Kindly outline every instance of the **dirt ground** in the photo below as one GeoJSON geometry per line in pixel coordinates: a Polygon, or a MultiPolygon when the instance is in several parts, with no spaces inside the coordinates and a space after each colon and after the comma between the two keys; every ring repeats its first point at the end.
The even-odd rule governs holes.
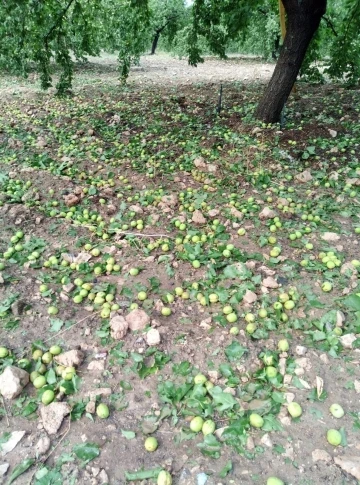
{"type": "MultiPolygon", "coordinates": [[[[4,267],[0,272],[0,345],[10,349],[13,355],[0,361],[0,370],[27,357],[31,372],[39,367],[32,357],[33,349],[60,345],[63,351],[82,350],[85,359],[77,366],[74,394],[59,393],[62,378],[51,379],[52,362],[46,369],[47,384],[72,410],[55,434],[48,434],[41,413],[41,392],[29,383],[17,398],[0,401],[0,464],[9,463],[9,470],[0,481],[5,484],[17,465],[32,457],[35,461],[14,483],[21,485],[128,483],[124,473],[159,468],[170,471],[175,485],[263,485],[270,476],[280,477],[286,485],[357,485],[360,471],[359,355],[359,268],[351,262],[359,259],[359,140],[360,134],[359,91],[333,86],[301,86],[288,103],[286,127],[266,127],[251,120],[251,112],[261,93],[261,84],[271,77],[273,65],[235,57],[225,61],[210,59],[196,69],[163,54],[143,57],[139,67],[132,69],[128,88],[120,88],[112,55],[77,68],[73,97],[63,101],[38,91],[34,74],[25,83],[4,75],[0,81],[3,106],[0,110],[0,249],[3,253],[20,241],[23,247],[0,259],[4,267]],[[118,307],[106,318],[87,296],[79,304],[74,301],[80,287],[65,288],[77,278],[107,295],[112,294],[118,307]],[[128,315],[134,303],[150,317],[146,327],[117,338],[110,336],[112,318],[128,315]],[[189,419],[199,415],[216,423],[215,442],[189,431],[189,419]],[[91,392],[110,407],[110,417],[101,419],[87,407],[91,392]],[[99,453],[89,463],[76,455],[74,446],[91,442],[99,453]],[[1,457],[8,433],[22,430],[26,434],[12,451],[1,457]],[[194,386],[194,377],[200,373],[219,390],[217,397],[201,385],[194,386]],[[275,312],[274,305],[285,292],[296,308],[275,312]],[[272,379],[266,374],[265,352],[272,354],[278,375],[272,379]],[[333,252],[340,262],[333,268],[324,266],[318,254],[333,252]],[[332,446],[325,437],[331,427],[341,431],[341,446],[332,446]],[[293,420],[286,409],[292,400],[300,404],[304,414],[293,420]],[[248,419],[253,411],[266,418],[261,430],[249,425],[248,419]],[[144,451],[144,440],[150,435],[159,441],[155,452],[144,451]],[[341,420],[332,416],[328,408],[336,402],[346,410],[341,420]],[[223,112],[217,117],[218,84],[224,83],[223,112]],[[336,460],[347,458],[356,465],[349,474],[336,460]],[[40,438],[50,438],[49,448],[43,453],[37,452],[40,438]],[[230,304],[237,319],[227,322],[223,309],[230,304]],[[149,345],[148,330],[158,331],[159,343],[149,345]],[[248,331],[249,314],[255,315],[256,333],[248,331]],[[61,261],[75,261],[79,253],[89,258],[72,266],[61,261]],[[288,339],[288,351],[277,350],[279,340],[288,339]],[[18,230],[25,232],[22,240],[10,241],[18,230]],[[321,290],[325,280],[333,285],[330,293],[321,290]],[[111,256],[120,269],[105,267],[111,256]],[[312,175],[306,181],[295,178],[307,171],[312,175]],[[94,247],[101,249],[100,257],[90,254],[94,247]],[[56,315],[47,314],[52,305],[59,309],[56,315]],[[265,320],[258,315],[264,308],[269,312],[265,320]],[[188,297],[175,296],[179,286],[188,297]],[[73,205],[67,204],[69,194],[77,199],[73,205]],[[163,307],[172,309],[169,317],[162,314],[163,307]],[[278,245],[281,256],[269,254],[278,245]],[[54,255],[58,262],[43,265],[54,255]],[[129,274],[130,268],[139,268],[139,274],[129,274]],[[208,301],[214,293],[219,301],[208,301]]],[[[138,479],[142,485],[156,483],[155,479],[138,479]]]]}

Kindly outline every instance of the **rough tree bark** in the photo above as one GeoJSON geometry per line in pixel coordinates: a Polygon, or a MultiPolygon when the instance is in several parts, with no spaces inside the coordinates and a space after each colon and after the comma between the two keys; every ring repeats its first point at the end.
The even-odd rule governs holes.
{"type": "Polygon", "coordinates": [[[283,2],[287,16],[287,30],[282,49],[272,77],[258,106],[255,113],[256,118],[268,123],[279,122],[281,113],[295,82],[310,42],[318,28],[322,17],[326,13],[327,0],[283,0],[283,2]]]}
{"type": "Polygon", "coordinates": [[[156,30],[155,33],[152,44],[151,53],[149,54],[154,55],[156,50],[161,33],[164,30],[165,26],[161,28],[156,30]]]}

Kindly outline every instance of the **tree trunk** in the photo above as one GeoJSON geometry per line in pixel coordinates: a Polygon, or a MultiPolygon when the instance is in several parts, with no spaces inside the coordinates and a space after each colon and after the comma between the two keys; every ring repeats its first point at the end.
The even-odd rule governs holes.
{"type": "Polygon", "coordinates": [[[255,117],[267,123],[279,122],[281,113],[295,82],[310,42],[318,27],[322,17],[325,13],[327,0],[283,0],[287,16],[287,31],[278,61],[273,74],[269,83],[255,113],[255,117]]]}
{"type": "Polygon", "coordinates": [[[151,53],[149,54],[154,55],[157,47],[160,36],[162,29],[156,31],[155,34],[152,44],[151,53]]]}

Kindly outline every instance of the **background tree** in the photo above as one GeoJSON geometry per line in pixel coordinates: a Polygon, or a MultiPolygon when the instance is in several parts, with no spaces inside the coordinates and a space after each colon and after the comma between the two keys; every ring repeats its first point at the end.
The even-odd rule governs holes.
{"type": "Polygon", "coordinates": [[[165,39],[168,48],[171,47],[173,41],[176,35],[177,31],[184,27],[186,20],[186,8],[184,0],[150,0],[149,4],[150,16],[150,29],[152,38],[151,45],[151,54],[154,55],[161,35],[165,39]]]}
{"type": "MultiPolygon", "coordinates": [[[[180,43],[192,66],[204,61],[204,52],[212,52],[225,59],[227,49],[236,42],[245,45],[247,39],[255,38],[268,57],[279,37],[277,22],[278,10],[278,0],[195,0],[192,6],[186,7],[183,0],[49,0],[45,2],[37,0],[3,0],[0,4],[0,36],[2,47],[0,54],[0,67],[15,73],[25,75],[33,68],[40,72],[42,88],[47,88],[52,85],[52,76],[54,65],[60,66],[60,75],[56,88],[62,93],[71,87],[74,60],[83,60],[88,55],[98,55],[102,49],[118,53],[120,73],[123,80],[128,76],[131,64],[138,62],[142,53],[147,52],[151,44],[154,53],[159,39],[163,35],[166,45],[180,43]]],[[[329,6],[325,0],[283,0],[287,16],[287,32],[274,73],[256,110],[256,116],[267,122],[277,122],[294,83],[299,73],[306,78],[323,80],[325,76],[351,84],[358,82],[360,75],[360,0],[329,0],[329,6]]]]}

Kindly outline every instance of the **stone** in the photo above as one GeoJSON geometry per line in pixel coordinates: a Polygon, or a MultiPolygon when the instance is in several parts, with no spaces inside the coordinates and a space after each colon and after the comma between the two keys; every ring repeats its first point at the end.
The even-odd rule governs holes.
{"type": "Polygon", "coordinates": [[[149,317],[144,310],[140,309],[136,309],[132,311],[125,317],[125,319],[128,324],[131,331],[142,330],[150,323],[150,319],[149,317]]]}
{"type": "Polygon", "coordinates": [[[243,301],[244,303],[249,305],[257,301],[257,294],[250,290],[246,290],[246,292],[243,298],[243,301]]]}
{"type": "Polygon", "coordinates": [[[340,240],[340,236],[336,233],[330,232],[324,232],[321,237],[324,241],[331,242],[335,242],[339,240],[340,240]]]}
{"type": "Polygon", "coordinates": [[[194,161],[194,163],[195,167],[199,169],[206,168],[206,163],[203,157],[197,157],[194,161]]]}
{"type": "Polygon", "coordinates": [[[201,211],[200,210],[196,210],[193,212],[192,221],[196,224],[206,224],[206,220],[201,211]]]}
{"type": "Polygon", "coordinates": [[[123,316],[117,315],[110,319],[110,321],[111,337],[117,340],[121,340],[122,339],[126,336],[129,326],[128,322],[127,321],[123,316]]]}
{"type": "Polygon", "coordinates": [[[352,349],[352,346],[353,342],[357,340],[357,338],[353,333],[349,333],[341,336],[339,338],[340,341],[342,346],[347,349],[352,349]]]}
{"type": "Polygon", "coordinates": [[[8,464],[10,463],[4,463],[0,464],[0,477],[4,476],[7,472],[10,465],[8,464]]]}
{"type": "Polygon", "coordinates": [[[85,357],[83,352],[79,350],[71,350],[66,352],[65,352],[55,357],[54,359],[57,363],[66,367],[75,367],[79,365],[83,362],[84,358],[85,357]]]}
{"type": "Polygon", "coordinates": [[[64,418],[66,416],[70,413],[71,409],[67,403],[63,402],[53,402],[48,405],[40,407],[40,414],[45,431],[50,435],[55,435],[60,428],[64,418]]]}
{"type": "Polygon", "coordinates": [[[6,442],[1,444],[0,449],[0,455],[3,457],[8,453],[12,451],[17,445],[24,436],[25,435],[25,431],[12,431],[6,442]]]}
{"type": "Polygon", "coordinates": [[[300,356],[304,356],[307,352],[308,349],[306,347],[299,345],[297,345],[295,350],[296,354],[300,356]]]}
{"type": "Polygon", "coordinates": [[[96,410],[96,402],[92,400],[88,402],[85,409],[87,413],[94,414],[96,410]]]}
{"type": "Polygon", "coordinates": [[[265,288],[269,288],[274,289],[279,287],[279,285],[276,281],[275,279],[270,276],[270,277],[265,278],[262,282],[262,284],[265,288]]]}
{"type": "Polygon", "coordinates": [[[262,132],[262,128],[258,127],[257,127],[253,128],[253,129],[251,133],[254,135],[255,135],[262,132]]]}
{"type": "Polygon", "coordinates": [[[100,485],[104,485],[109,483],[109,479],[107,474],[105,470],[103,469],[102,469],[97,477],[97,483],[100,485]]]}
{"type": "Polygon", "coordinates": [[[0,376],[0,392],[4,398],[9,399],[13,399],[19,395],[22,391],[29,381],[29,374],[24,370],[14,366],[7,366],[3,372],[0,376]]]}
{"type": "Polygon", "coordinates": [[[309,359],[305,357],[303,357],[295,359],[295,364],[299,367],[307,371],[308,371],[312,368],[311,363],[309,359]]]}
{"type": "Polygon", "coordinates": [[[264,207],[262,211],[259,214],[259,218],[262,219],[271,219],[275,217],[276,217],[277,213],[273,210],[268,207],[264,207]]]}
{"type": "Polygon", "coordinates": [[[64,291],[64,292],[69,293],[75,288],[75,285],[73,283],[69,283],[62,286],[62,287],[64,291]]]}
{"type": "Polygon", "coordinates": [[[161,200],[162,202],[168,206],[173,207],[175,207],[178,202],[178,198],[176,194],[167,194],[169,195],[164,195],[161,200]]]}
{"type": "Polygon", "coordinates": [[[64,198],[64,202],[67,207],[72,207],[78,204],[80,201],[79,197],[78,197],[74,194],[67,194],[69,195],[64,195],[63,200],[64,198]]]}
{"type": "Polygon", "coordinates": [[[26,306],[26,302],[25,302],[21,300],[16,300],[11,306],[11,310],[13,315],[15,316],[19,316],[23,313],[24,309],[26,306]]]}
{"type": "Polygon", "coordinates": [[[328,131],[331,137],[335,138],[337,135],[337,131],[332,129],[328,129],[328,131]]]}
{"type": "Polygon", "coordinates": [[[105,369],[105,362],[103,361],[95,360],[93,361],[92,361],[88,364],[87,369],[91,371],[104,371],[105,369]]]}
{"type": "Polygon", "coordinates": [[[51,445],[51,441],[49,437],[47,435],[43,435],[38,441],[35,446],[35,450],[38,457],[39,456],[45,454],[49,450],[51,445]]]}
{"type": "Polygon", "coordinates": [[[232,207],[230,211],[230,214],[234,217],[238,219],[243,219],[244,215],[243,213],[234,207],[232,207]]]}
{"type": "Polygon", "coordinates": [[[312,176],[309,170],[306,170],[296,175],[295,178],[297,180],[300,182],[305,183],[312,180],[313,177],[312,176]]]}
{"type": "Polygon", "coordinates": [[[149,346],[154,346],[159,344],[161,340],[159,331],[155,328],[151,328],[147,333],[146,336],[146,341],[149,346]]]}
{"type": "Polygon", "coordinates": [[[353,476],[358,480],[360,480],[360,456],[342,455],[344,456],[339,457],[335,457],[334,460],[335,464],[337,465],[343,470],[353,476]]]}
{"type": "Polygon", "coordinates": [[[270,437],[268,433],[267,433],[263,435],[260,441],[262,444],[270,448],[272,448],[273,444],[270,437]]]}
{"type": "Polygon", "coordinates": [[[91,400],[96,399],[97,396],[109,396],[113,393],[112,392],[111,388],[97,388],[99,389],[92,390],[87,393],[87,395],[91,400]]]}
{"type": "Polygon", "coordinates": [[[219,215],[220,211],[217,209],[212,209],[208,211],[208,216],[212,218],[217,217],[219,215]]]}
{"type": "Polygon", "coordinates": [[[136,213],[137,214],[142,214],[144,212],[142,208],[138,205],[133,205],[129,207],[129,210],[136,213]]]}

